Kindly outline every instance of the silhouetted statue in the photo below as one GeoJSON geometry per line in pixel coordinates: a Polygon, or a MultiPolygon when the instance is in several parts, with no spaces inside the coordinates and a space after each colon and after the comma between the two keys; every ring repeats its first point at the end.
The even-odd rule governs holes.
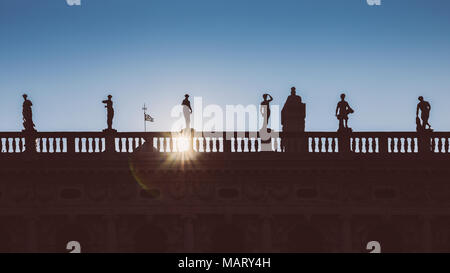
{"type": "Polygon", "coordinates": [[[24,100],[23,105],[23,112],[22,110],[23,118],[23,125],[25,130],[23,131],[28,132],[35,132],[35,124],[33,123],[32,116],[32,103],[29,99],[28,101],[28,97],[25,93],[23,96],[24,100]]]}
{"type": "Polygon", "coordinates": [[[429,119],[431,108],[431,106],[429,102],[425,101],[423,97],[421,95],[418,99],[419,101],[416,112],[416,117],[417,131],[419,132],[428,131],[432,131],[431,126],[429,123],[429,119]],[[422,122],[420,122],[419,115],[419,109],[421,113],[421,118],[422,122]],[[428,124],[428,130],[426,127],[428,124]]]}
{"type": "Polygon", "coordinates": [[[190,116],[192,113],[191,103],[190,103],[189,99],[189,95],[187,94],[186,93],[185,98],[182,102],[184,118],[185,118],[186,127],[186,131],[189,131],[190,129],[190,116]]]}
{"type": "Polygon", "coordinates": [[[306,105],[302,101],[301,97],[296,94],[296,88],[292,86],[291,91],[291,95],[287,99],[283,107],[281,115],[281,121],[283,128],[283,132],[305,132],[306,105]]]}
{"type": "Polygon", "coordinates": [[[337,103],[336,112],[336,116],[339,121],[339,127],[338,132],[347,132],[352,130],[348,126],[348,114],[354,113],[354,111],[345,100],[346,95],[345,94],[341,94],[341,101],[337,103]]]}
{"type": "Polygon", "coordinates": [[[281,115],[281,121],[283,128],[283,132],[284,136],[282,140],[282,146],[283,150],[288,152],[295,151],[301,151],[301,141],[302,143],[301,135],[305,130],[306,106],[302,101],[301,97],[296,94],[296,88],[292,86],[291,91],[291,95],[287,99],[283,107],[281,115]]]}
{"type": "Polygon", "coordinates": [[[108,95],[108,99],[107,100],[103,100],[102,103],[106,104],[105,107],[106,109],[107,107],[107,126],[108,126],[107,130],[109,131],[113,131],[112,124],[113,126],[114,111],[112,97],[111,95],[108,95]]]}
{"type": "Polygon", "coordinates": [[[261,103],[261,108],[260,110],[263,117],[263,128],[268,128],[268,123],[270,116],[271,112],[270,107],[270,102],[274,101],[273,100],[272,96],[268,94],[263,94],[263,100],[261,103]]]}

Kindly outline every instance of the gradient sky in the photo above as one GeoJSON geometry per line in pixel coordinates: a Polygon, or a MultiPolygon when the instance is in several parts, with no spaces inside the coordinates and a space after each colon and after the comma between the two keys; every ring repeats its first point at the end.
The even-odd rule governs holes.
{"type": "Polygon", "coordinates": [[[307,104],[307,131],[333,131],[338,129],[334,111],[342,90],[347,94],[349,102],[356,112],[351,116],[350,125],[357,131],[415,131],[415,108],[420,94],[432,103],[431,124],[437,131],[450,131],[450,0],[382,0],[382,6],[368,6],[365,0],[84,0],[81,6],[68,6],[65,0],[0,0],[0,131],[21,131],[21,95],[26,92],[34,104],[35,122],[39,131],[98,131],[105,128],[106,112],[101,102],[110,92],[114,97],[116,113],[115,128],[121,131],[143,131],[142,104],[146,103],[157,122],[147,124],[150,131],[169,130],[174,120],[169,117],[173,105],[180,104],[185,93],[203,97],[203,104],[259,104],[263,93],[270,92],[274,98],[273,104],[283,104],[293,85],[307,104]]]}

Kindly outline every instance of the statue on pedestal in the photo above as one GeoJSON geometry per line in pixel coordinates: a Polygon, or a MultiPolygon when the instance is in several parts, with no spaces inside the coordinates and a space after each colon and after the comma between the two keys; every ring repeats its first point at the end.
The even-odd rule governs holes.
{"type": "Polygon", "coordinates": [[[106,104],[105,107],[107,110],[107,124],[108,128],[103,131],[117,131],[112,128],[112,127],[114,115],[114,110],[113,106],[112,95],[108,95],[108,99],[107,100],[103,100],[102,103],[106,104]]]}
{"type": "Polygon", "coordinates": [[[296,88],[292,86],[291,91],[291,95],[287,99],[283,107],[281,114],[281,121],[284,135],[282,141],[282,147],[284,151],[289,152],[300,152],[302,149],[303,140],[301,136],[305,129],[306,108],[306,104],[302,102],[302,98],[296,94],[296,88]]]}
{"type": "Polygon", "coordinates": [[[418,99],[419,101],[416,112],[416,118],[417,132],[432,132],[431,126],[429,123],[429,119],[431,108],[431,106],[429,102],[425,101],[423,97],[421,95],[418,99]],[[421,112],[421,116],[419,119],[419,110],[421,112]],[[428,126],[428,128],[425,127],[428,126]]]}
{"type": "Polygon", "coordinates": [[[190,116],[192,113],[191,103],[190,103],[188,94],[185,94],[185,98],[182,102],[183,112],[185,120],[186,128],[186,132],[189,132],[190,134],[190,116]]]}
{"type": "Polygon", "coordinates": [[[354,111],[345,100],[346,95],[345,94],[341,94],[341,101],[338,102],[336,109],[336,116],[339,121],[339,127],[338,132],[342,132],[346,133],[352,131],[352,129],[348,127],[348,115],[354,113],[354,111]]]}
{"type": "Polygon", "coordinates": [[[263,97],[263,101],[261,102],[261,106],[260,111],[263,117],[263,128],[268,128],[268,124],[271,113],[270,106],[270,101],[271,103],[273,101],[273,97],[269,94],[264,94],[263,97]]]}
{"type": "Polygon", "coordinates": [[[36,132],[35,125],[33,122],[32,117],[32,102],[29,100],[27,95],[25,93],[23,96],[24,100],[23,105],[23,110],[22,112],[23,116],[23,120],[24,132],[36,132]]]}

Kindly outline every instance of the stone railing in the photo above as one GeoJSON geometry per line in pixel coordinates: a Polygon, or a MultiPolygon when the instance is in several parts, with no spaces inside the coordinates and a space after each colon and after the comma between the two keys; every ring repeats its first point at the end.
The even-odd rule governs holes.
{"type": "Polygon", "coordinates": [[[115,133],[95,132],[39,132],[31,134],[20,132],[0,132],[0,155],[25,153],[70,154],[119,153],[131,153],[135,151],[145,143],[152,143],[153,151],[164,153],[186,151],[213,153],[252,153],[264,151],[281,152],[292,152],[312,154],[420,154],[424,153],[433,154],[450,154],[450,132],[435,132],[423,134],[412,132],[355,132],[347,134],[342,134],[334,132],[307,132],[300,134],[271,133],[264,149],[259,132],[226,132],[214,133],[196,132],[189,136],[167,132],[119,132],[115,133]]]}

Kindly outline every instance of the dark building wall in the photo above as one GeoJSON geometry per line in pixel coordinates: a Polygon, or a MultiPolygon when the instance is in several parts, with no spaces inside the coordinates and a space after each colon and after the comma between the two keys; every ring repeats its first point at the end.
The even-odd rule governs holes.
{"type": "Polygon", "coordinates": [[[416,252],[429,251],[448,252],[450,248],[450,189],[447,161],[442,159],[425,161],[412,158],[372,159],[363,157],[347,159],[328,157],[299,158],[285,155],[260,153],[249,156],[233,155],[204,155],[190,160],[168,159],[164,156],[152,157],[121,156],[113,158],[94,156],[80,158],[46,157],[28,159],[8,159],[0,169],[0,252],[68,252],[65,245],[70,241],[80,241],[83,252],[367,252],[366,245],[369,241],[380,241],[383,252],[416,252]]]}

